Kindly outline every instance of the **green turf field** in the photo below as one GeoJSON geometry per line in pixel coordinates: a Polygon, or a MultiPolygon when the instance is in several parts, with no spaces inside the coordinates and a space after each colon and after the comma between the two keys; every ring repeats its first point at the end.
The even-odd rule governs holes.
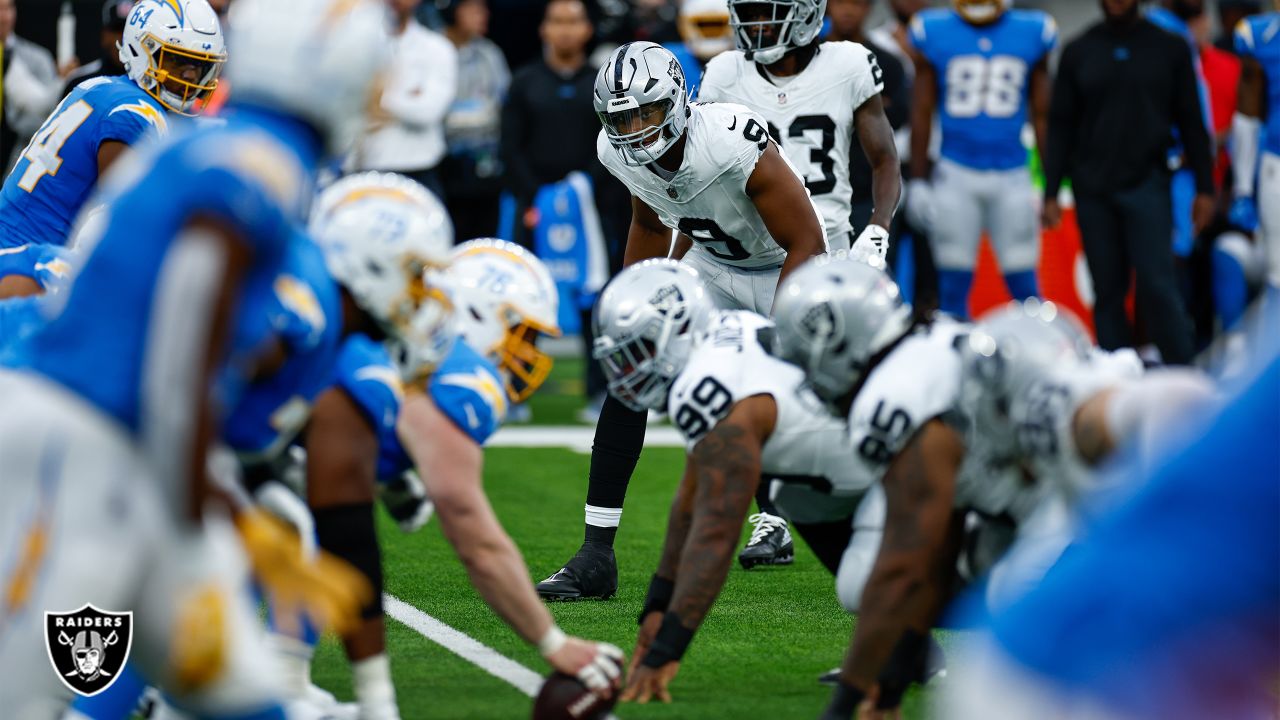
{"type": "MultiPolygon", "coordinates": [[[[796,564],[745,572],[735,566],[721,596],[698,635],[672,688],[673,705],[621,706],[614,712],[621,718],[717,719],[734,717],[815,718],[829,697],[829,690],[816,684],[818,674],[838,664],[853,626],[835,598],[833,579],[798,541],[796,564]]],[[[486,451],[485,487],[500,519],[522,550],[536,580],[550,574],[579,547],[589,456],[562,449],[492,448],[486,451]]],[[[552,604],[553,613],[566,632],[611,642],[630,652],[634,643],[637,614],[661,549],[667,509],[682,468],[682,453],[676,449],[651,448],[645,452],[629,490],[617,545],[621,590],[612,601],[552,604]]],[[[385,516],[380,518],[388,592],[541,674],[549,670],[534,649],[525,645],[492,613],[474,591],[435,522],[413,536],[405,536],[385,516]]],[[[521,692],[393,620],[388,620],[389,651],[403,718],[528,718],[531,702],[521,692]]],[[[536,423],[568,423],[582,402],[570,396],[580,387],[571,373],[580,369],[578,363],[564,363],[546,389],[548,394],[534,405],[536,423]]],[[[316,656],[315,681],[346,700],[351,697],[349,672],[337,643],[326,639],[316,656]]],[[[909,696],[906,717],[922,717],[920,696],[909,696]]]]}

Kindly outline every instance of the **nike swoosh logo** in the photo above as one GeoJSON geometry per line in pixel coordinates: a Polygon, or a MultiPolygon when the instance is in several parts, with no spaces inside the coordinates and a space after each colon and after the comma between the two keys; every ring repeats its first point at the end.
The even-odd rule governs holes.
{"type": "Polygon", "coordinates": [[[727,128],[731,131],[735,129],[736,127],[736,123],[738,118],[735,116],[733,119],[733,123],[727,128]]]}

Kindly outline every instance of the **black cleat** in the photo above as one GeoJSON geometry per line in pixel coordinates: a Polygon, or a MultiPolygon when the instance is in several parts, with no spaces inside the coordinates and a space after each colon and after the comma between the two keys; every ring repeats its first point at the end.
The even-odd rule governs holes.
{"type": "Polygon", "coordinates": [[[616,594],[618,585],[617,563],[612,547],[596,543],[584,543],[577,553],[558,571],[537,585],[536,589],[543,600],[608,599],[616,594]]]}
{"type": "Polygon", "coordinates": [[[788,565],[794,562],[794,546],[787,522],[784,518],[761,511],[748,517],[754,526],[750,539],[739,554],[738,559],[743,569],[750,569],[759,565],[788,565]]]}

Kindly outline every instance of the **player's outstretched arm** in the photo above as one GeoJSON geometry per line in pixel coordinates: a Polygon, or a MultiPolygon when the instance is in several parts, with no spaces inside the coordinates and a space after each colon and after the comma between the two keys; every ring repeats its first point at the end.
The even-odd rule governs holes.
{"type": "Polygon", "coordinates": [[[585,684],[603,694],[610,694],[620,677],[623,657],[615,647],[564,636],[535,592],[527,567],[518,549],[499,522],[481,486],[482,448],[439,411],[429,397],[416,390],[407,394],[398,419],[397,433],[419,472],[435,505],[443,532],[467,570],[471,582],[490,607],[522,638],[535,645],[554,668],[579,677],[585,684]]]}
{"type": "Polygon", "coordinates": [[[812,257],[827,252],[827,246],[821,218],[812,202],[801,178],[787,163],[773,141],[769,141],[746,184],[746,193],[752,200],[766,228],[776,243],[788,253],[780,273],[779,284],[796,268],[812,257]]]}
{"type": "MultiPolygon", "coordinates": [[[[837,688],[833,706],[878,692],[881,707],[896,708],[906,687],[922,673],[928,633],[947,600],[960,526],[953,510],[955,475],[964,453],[959,435],[937,419],[927,423],[894,459],[883,479],[887,503],[887,515],[882,545],[864,592],[852,646],[841,668],[841,686],[837,688]]],[[[828,711],[827,717],[849,717],[851,713],[828,711]]]]}
{"type": "Polygon", "coordinates": [[[647,652],[660,626],[665,612],[669,609],[679,568],[680,557],[692,526],[696,487],[697,468],[695,459],[691,455],[687,460],[683,476],[670,510],[667,529],[659,566],[650,584],[643,607],[639,616],[640,627],[629,673],[634,673],[641,659],[647,652]]]}
{"type": "Polygon", "coordinates": [[[667,702],[671,699],[667,686],[678,670],[680,660],[725,582],[741,530],[760,479],[762,448],[776,422],[777,405],[770,396],[759,395],[739,401],[725,418],[694,446],[691,458],[695,471],[694,508],[687,539],[683,544],[671,603],[640,666],[630,675],[623,701],[633,700],[643,703],[654,697],[667,702]]]}
{"type": "Polygon", "coordinates": [[[901,196],[901,169],[896,147],[893,129],[886,115],[880,94],[870,98],[856,109],[854,122],[860,145],[872,169],[872,191],[874,207],[869,223],[887,230],[890,226],[901,196]]]}
{"type": "Polygon", "coordinates": [[[628,234],[623,263],[625,267],[646,259],[667,257],[671,247],[671,230],[664,225],[655,211],[640,199],[632,196],[631,200],[633,215],[628,234]]]}

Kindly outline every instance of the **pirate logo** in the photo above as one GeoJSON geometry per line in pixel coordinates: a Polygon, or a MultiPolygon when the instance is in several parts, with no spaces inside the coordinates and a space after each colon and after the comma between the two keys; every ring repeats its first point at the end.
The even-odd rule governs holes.
{"type": "Polygon", "coordinates": [[[669,316],[677,322],[682,319],[686,308],[684,297],[677,285],[672,284],[661,288],[650,298],[649,302],[660,315],[669,316]]]}
{"type": "Polygon", "coordinates": [[[811,307],[800,320],[800,327],[804,334],[815,344],[822,344],[836,334],[836,315],[830,303],[824,302],[811,307]]]}
{"type": "Polygon", "coordinates": [[[132,634],[132,612],[115,613],[102,611],[87,603],[78,610],[65,613],[45,612],[45,638],[51,664],[64,684],[75,693],[85,696],[97,695],[112,685],[130,653],[132,634]]]}

